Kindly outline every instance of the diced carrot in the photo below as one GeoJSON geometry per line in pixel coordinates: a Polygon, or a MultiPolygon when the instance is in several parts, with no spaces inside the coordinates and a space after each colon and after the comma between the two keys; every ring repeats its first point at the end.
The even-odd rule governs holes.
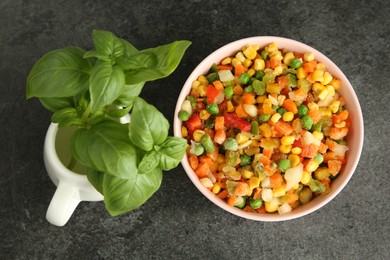
{"type": "Polygon", "coordinates": [[[284,135],[290,135],[293,131],[293,129],[291,125],[287,123],[282,120],[280,120],[275,123],[274,123],[271,121],[270,121],[272,125],[274,128],[274,130],[284,135]]]}
{"type": "Polygon", "coordinates": [[[217,66],[219,71],[224,70],[232,70],[233,68],[233,66],[231,65],[221,65],[223,64],[217,66]]]}
{"type": "Polygon", "coordinates": [[[317,64],[318,63],[314,60],[312,61],[303,63],[303,65],[302,65],[305,72],[307,73],[311,73],[315,71],[317,64]]]}
{"type": "Polygon", "coordinates": [[[297,202],[299,198],[298,194],[292,193],[293,194],[288,194],[286,197],[286,201],[288,204],[292,204],[296,202],[296,200],[297,202]]]}
{"type": "Polygon", "coordinates": [[[250,93],[245,93],[242,97],[242,103],[245,104],[250,104],[252,105],[256,103],[256,100],[254,95],[250,93]]]}
{"type": "Polygon", "coordinates": [[[249,117],[249,115],[245,110],[243,106],[243,104],[239,104],[238,106],[237,104],[235,111],[238,117],[243,118],[249,117]]]}
{"type": "Polygon", "coordinates": [[[274,173],[271,177],[270,175],[270,180],[272,188],[277,188],[281,186],[283,184],[284,180],[283,175],[282,177],[281,173],[278,172],[274,173]]]}
{"type": "Polygon", "coordinates": [[[268,149],[264,148],[263,151],[263,155],[270,159],[271,159],[273,152],[273,148],[268,149]]]}
{"type": "Polygon", "coordinates": [[[261,198],[261,194],[262,190],[260,187],[255,187],[257,188],[254,188],[252,195],[253,199],[259,199],[261,198]]]}
{"type": "Polygon", "coordinates": [[[271,63],[270,60],[266,60],[268,61],[265,61],[265,68],[270,68],[271,67],[271,63]]]}
{"type": "Polygon", "coordinates": [[[262,157],[261,157],[259,161],[264,165],[262,166],[266,166],[271,164],[271,162],[270,158],[269,158],[265,156],[264,156],[262,157]]]}
{"type": "Polygon", "coordinates": [[[307,94],[304,90],[303,88],[298,88],[298,89],[294,91],[294,95],[296,100],[301,101],[305,100],[307,96],[307,94]]]}
{"type": "Polygon", "coordinates": [[[243,92],[243,87],[242,89],[241,85],[238,84],[234,86],[233,89],[233,93],[236,95],[241,96],[243,92]]]}
{"type": "Polygon", "coordinates": [[[222,129],[223,131],[224,127],[224,118],[223,116],[219,116],[215,118],[214,126],[214,130],[217,130],[215,131],[222,129]]]}
{"type": "Polygon", "coordinates": [[[214,86],[210,84],[206,89],[207,103],[210,104],[214,102],[216,98],[219,94],[219,90],[214,86]]]}
{"type": "Polygon", "coordinates": [[[299,59],[303,59],[304,56],[305,55],[300,52],[294,52],[294,54],[295,58],[299,59]]]}
{"type": "Polygon", "coordinates": [[[224,87],[221,81],[217,80],[213,82],[214,87],[218,90],[223,90],[224,88],[224,87]]]}
{"type": "Polygon", "coordinates": [[[284,76],[279,76],[276,81],[278,81],[276,82],[285,88],[286,88],[288,87],[288,83],[287,76],[283,75],[284,76]]]}
{"type": "Polygon", "coordinates": [[[271,57],[270,62],[270,66],[273,70],[274,69],[278,66],[281,65],[281,61],[276,59],[272,59],[271,57]]]}
{"type": "Polygon", "coordinates": [[[234,195],[231,195],[229,198],[228,196],[227,203],[229,206],[234,206],[234,204],[237,198],[238,197],[234,195]]]}
{"type": "Polygon", "coordinates": [[[195,155],[190,155],[188,159],[190,166],[193,170],[197,169],[197,168],[199,164],[199,160],[197,156],[195,155]]]}
{"type": "Polygon", "coordinates": [[[318,147],[318,152],[322,154],[326,153],[326,152],[328,148],[329,147],[325,144],[321,142],[319,148],[318,147]]]}
{"type": "Polygon", "coordinates": [[[245,182],[238,182],[237,186],[235,190],[235,195],[240,196],[244,196],[248,195],[250,189],[248,184],[245,182]]]}
{"type": "Polygon", "coordinates": [[[246,71],[246,69],[244,65],[240,63],[238,64],[234,67],[234,74],[235,76],[239,76],[246,71]]]}
{"type": "Polygon", "coordinates": [[[336,115],[333,115],[332,119],[334,124],[337,124],[347,119],[349,115],[349,114],[348,110],[343,110],[343,111],[336,115]]]}
{"type": "Polygon", "coordinates": [[[303,145],[301,154],[299,154],[303,157],[308,158],[312,158],[317,154],[318,150],[318,146],[314,144],[309,144],[307,145],[303,145]]]}
{"type": "Polygon", "coordinates": [[[345,157],[344,155],[341,155],[332,151],[330,151],[324,154],[324,162],[327,163],[331,160],[338,160],[342,162],[343,163],[345,163],[346,162],[345,157]]]}
{"type": "Polygon", "coordinates": [[[210,171],[209,165],[208,164],[204,162],[205,163],[201,163],[195,170],[195,172],[199,178],[203,178],[203,177],[207,176],[207,175],[210,171]]]}
{"type": "Polygon", "coordinates": [[[332,127],[330,131],[330,135],[329,135],[332,139],[336,140],[340,140],[342,139],[348,134],[349,130],[347,127],[340,128],[334,127],[332,127]]]}
{"type": "Polygon", "coordinates": [[[217,194],[217,195],[220,199],[224,199],[228,197],[228,193],[227,190],[222,190],[222,191],[217,194]]]}
{"type": "Polygon", "coordinates": [[[216,131],[214,135],[214,142],[218,143],[218,144],[222,145],[226,139],[226,133],[224,129],[220,129],[216,130],[216,131]]]}
{"type": "Polygon", "coordinates": [[[310,109],[308,113],[308,116],[312,119],[314,124],[318,123],[321,120],[322,116],[321,112],[319,110],[315,109],[310,109]]]}
{"type": "Polygon", "coordinates": [[[263,214],[267,213],[267,211],[265,209],[265,204],[264,202],[260,208],[256,210],[257,212],[263,214]]]}
{"type": "Polygon", "coordinates": [[[246,205],[243,209],[243,211],[248,212],[255,212],[257,211],[253,209],[250,205],[246,205]]]}
{"type": "Polygon", "coordinates": [[[264,165],[264,169],[267,175],[267,176],[271,176],[272,175],[276,172],[276,168],[272,167],[269,163],[269,165],[264,165]]]}
{"type": "MultiPolygon", "coordinates": [[[[219,152],[219,148],[217,147],[215,147],[214,151],[210,153],[207,153],[206,156],[213,160],[214,162],[218,160],[217,159],[219,152]]],[[[214,138],[215,140],[215,135],[214,138]]]]}
{"type": "Polygon", "coordinates": [[[342,162],[338,160],[329,160],[328,163],[329,173],[330,173],[334,176],[340,171],[342,166],[342,162]]]}
{"type": "Polygon", "coordinates": [[[283,105],[282,105],[286,110],[291,112],[295,114],[299,113],[298,112],[298,109],[296,104],[290,99],[286,99],[283,103],[283,105]]]}

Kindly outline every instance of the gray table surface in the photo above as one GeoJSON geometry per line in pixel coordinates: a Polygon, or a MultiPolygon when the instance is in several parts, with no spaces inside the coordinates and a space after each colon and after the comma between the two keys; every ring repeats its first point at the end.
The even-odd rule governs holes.
{"type": "Polygon", "coordinates": [[[207,259],[390,259],[389,180],[390,125],[389,121],[390,83],[390,29],[390,1],[367,1],[204,1],[198,0],[176,1],[42,1],[2,0],[0,4],[0,197],[0,259],[7,259],[207,259]],[[181,39],[191,40],[192,44],[176,71],[168,78],[147,84],[141,95],[160,109],[172,124],[176,99],[185,80],[198,63],[214,50],[231,41],[250,36],[272,35],[290,38],[309,44],[331,58],[346,74],[353,86],[360,101],[365,121],[365,140],[361,159],[353,177],[343,191],[331,202],[316,212],[296,220],[274,223],[256,222],[239,218],[223,211],[201,195],[190,181],[181,166],[164,174],[162,186],[147,203],[133,212],[114,218],[106,213],[103,203],[82,202],[66,226],[57,228],[46,221],[45,214],[55,188],[45,171],[42,154],[44,137],[50,121],[50,113],[43,109],[36,99],[26,100],[25,93],[26,78],[34,62],[47,51],[71,45],[92,49],[91,33],[93,28],[109,30],[131,42],[141,50],[181,39]]]}

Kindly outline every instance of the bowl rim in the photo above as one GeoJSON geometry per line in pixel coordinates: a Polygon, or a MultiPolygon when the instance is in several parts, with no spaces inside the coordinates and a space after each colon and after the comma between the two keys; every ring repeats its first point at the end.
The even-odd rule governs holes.
{"type": "Polygon", "coordinates": [[[306,44],[299,41],[283,37],[275,36],[255,36],[244,38],[225,44],[211,53],[198,64],[188,77],[183,86],[179,95],[175,109],[174,120],[174,135],[181,138],[181,127],[182,123],[178,116],[183,101],[190,91],[192,82],[200,75],[204,75],[213,63],[219,58],[218,62],[223,58],[236,52],[242,47],[249,44],[256,44],[260,43],[260,48],[272,42],[276,42],[279,48],[286,48],[292,51],[309,52],[313,52],[317,60],[326,64],[327,70],[333,75],[337,74],[337,76],[342,82],[344,91],[350,94],[347,105],[354,106],[354,121],[353,119],[354,128],[358,127],[358,131],[354,131],[356,136],[353,144],[356,150],[353,154],[352,159],[348,153],[348,161],[346,165],[348,166],[348,174],[344,173],[342,178],[337,178],[338,183],[337,187],[330,192],[317,197],[307,204],[302,205],[290,212],[284,214],[256,213],[246,212],[241,209],[227,205],[227,203],[222,200],[201,184],[198,177],[189,165],[186,153],[181,161],[181,164],[191,181],[202,194],[216,205],[228,212],[237,216],[256,221],[271,222],[290,220],[305,216],[323,207],[335,198],[347,184],[354,173],[359,161],[363,147],[364,131],[363,117],[360,105],[356,94],[350,82],[340,68],[331,60],[321,52],[306,44]],[[287,45],[297,46],[299,50],[283,47],[287,45]],[[279,45],[282,41],[282,46],[279,45]]]}

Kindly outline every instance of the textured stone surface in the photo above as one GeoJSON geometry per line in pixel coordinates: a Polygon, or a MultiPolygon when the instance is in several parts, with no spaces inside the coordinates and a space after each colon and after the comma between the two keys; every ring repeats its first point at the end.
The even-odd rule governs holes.
{"type": "Polygon", "coordinates": [[[176,1],[96,1],[2,0],[0,4],[0,248],[0,259],[50,259],[54,258],[125,259],[208,259],[306,258],[311,259],[390,259],[390,224],[389,153],[390,141],[389,106],[390,44],[389,1],[202,1],[198,0],[176,1]],[[44,217],[55,188],[45,172],[42,157],[43,141],[51,114],[43,109],[37,100],[25,100],[25,80],[34,62],[43,54],[53,49],[74,45],[92,48],[91,33],[93,28],[110,30],[142,49],[185,38],[193,42],[178,69],[170,77],[148,84],[141,93],[143,97],[158,107],[172,123],[175,101],[186,78],[199,62],[215,49],[231,41],[245,37],[261,35],[273,35],[291,38],[307,43],[331,58],[345,73],[353,85],[361,103],[365,121],[365,137],[363,153],[355,174],[341,194],[320,210],[300,219],[279,223],[261,223],[238,218],[217,208],[197,191],[181,167],[165,174],[161,188],[145,205],[131,213],[114,218],[107,214],[102,203],[81,203],[67,225],[61,228],[50,225],[44,217]]]}

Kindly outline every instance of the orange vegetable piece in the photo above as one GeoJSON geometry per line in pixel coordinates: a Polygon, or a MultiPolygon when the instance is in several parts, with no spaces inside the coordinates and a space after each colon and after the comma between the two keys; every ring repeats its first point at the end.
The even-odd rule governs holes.
{"type": "Polygon", "coordinates": [[[314,72],[317,66],[317,62],[314,60],[312,61],[303,63],[303,65],[302,65],[304,70],[306,73],[310,73],[314,72]]]}
{"type": "Polygon", "coordinates": [[[274,69],[278,66],[281,65],[281,61],[276,59],[272,59],[271,57],[270,62],[270,66],[273,70],[274,69]]]}
{"type": "Polygon", "coordinates": [[[318,149],[318,152],[322,154],[326,153],[326,152],[328,148],[329,147],[325,144],[321,142],[321,143],[318,149]]]}
{"type": "Polygon", "coordinates": [[[319,110],[315,109],[310,109],[308,113],[308,116],[312,119],[314,124],[318,123],[321,120],[322,116],[321,112],[319,110]]]}
{"type": "Polygon", "coordinates": [[[262,190],[260,187],[256,187],[253,191],[252,196],[254,199],[259,199],[261,198],[261,194],[262,190]]]}
{"type": "Polygon", "coordinates": [[[224,88],[224,87],[221,81],[217,80],[213,82],[214,87],[218,90],[223,90],[224,88]]]}
{"type": "MultiPolygon", "coordinates": [[[[226,139],[226,133],[224,129],[219,129],[217,130],[216,131],[214,137],[214,142],[218,143],[218,144],[222,145],[223,143],[226,139]]],[[[216,148],[215,150],[217,150],[216,148]]]]}
{"type": "Polygon", "coordinates": [[[303,157],[308,158],[312,158],[317,154],[318,150],[318,146],[314,144],[310,144],[308,145],[303,145],[301,154],[299,154],[303,157]]]}
{"type": "Polygon", "coordinates": [[[195,155],[190,155],[188,159],[190,166],[193,170],[197,169],[199,164],[199,160],[197,156],[195,155]]]}
{"type": "Polygon", "coordinates": [[[300,52],[294,52],[294,54],[295,58],[300,59],[298,58],[303,59],[304,56],[305,55],[300,52]]]}
{"type": "Polygon", "coordinates": [[[324,156],[324,162],[326,163],[330,161],[331,160],[338,160],[342,162],[343,163],[345,163],[346,162],[345,157],[346,156],[342,155],[336,153],[332,151],[325,153],[324,156]]]}
{"type": "Polygon", "coordinates": [[[276,81],[277,81],[277,83],[285,88],[289,87],[288,86],[288,83],[287,76],[283,75],[284,76],[279,76],[276,81]]]}
{"type": "Polygon", "coordinates": [[[335,175],[341,170],[342,164],[342,162],[338,160],[329,160],[328,163],[329,173],[333,174],[331,175],[335,175]]]}
{"type": "Polygon", "coordinates": [[[216,131],[222,129],[223,131],[224,127],[224,118],[223,116],[219,116],[215,118],[214,126],[214,130],[216,131]]]}
{"type": "Polygon", "coordinates": [[[228,197],[228,193],[227,190],[222,190],[222,191],[217,194],[217,195],[220,199],[224,199],[228,197]]]}
{"type": "Polygon", "coordinates": [[[234,76],[239,76],[246,71],[246,70],[245,66],[239,63],[240,64],[238,64],[233,68],[235,68],[234,72],[234,76]]]}
{"type": "Polygon", "coordinates": [[[332,127],[330,131],[330,135],[329,135],[332,139],[336,140],[340,140],[342,139],[348,134],[349,130],[347,127],[340,128],[334,127],[332,127]]]}
{"type": "Polygon", "coordinates": [[[277,188],[281,186],[283,184],[284,180],[283,175],[282,177],[281,173],[278,172],[274,173],[271,177],[270,175],[270,180],[272,188],[277,188]]]}
{"type": "Polygon", "coordinates": [[[205,162],[204,162],[200,164],[195,170],[196,175],[200,178],[202,178],[206,176],[208,176],[206,175],[210,172],[210,168],[209,165],[205,162]]]}
{"type": "Polygon", "coordinates": [[[233,195],[231,195],[227,200],[227,204],[230,206],[234,206],[234,204],[237,198],[237,196],[233,195]]]}
{"type": "Polygon", "coordinates": [[[263,155],[270,159],[271,159],[273,153],[273,149],[271,148],[272,149],[268,149],[264,148],[263,151],[263,155]]]}
{"type": "Polygon", "coordinates": [[[237,186],[235,190],[235,195],[240,196],[246,196],[248,194],[250,189],[248,184],[245,182],[238,182],[237,186]]]}
{"type": "Polygon", "coordinates": [[[299,198],[298,194],[291,193],[291,194],[286,195],[286,201],[288,204],[292,204],[296,202],[296,200],[297,202],[299,198]]]}
{"type": "Polygon", "coordinates": [[[252,104],[252,105],[256,103],[256,100],[254,95],[250,93],[245,93],[242,97],[242,103],[245,104],[252,104]]]}
{"type": "Polygon", "coordinates": [[[219,71],[222,70],[232,70],[233,68],[233,66],[231,65],[219,65],[217,66],[219,71]]]}
{"type": "Polygon", "coordinates": [[[282,120],[280,120],[275,123],[271,122],[271,123],[274,128],[274,130],[278,132],[283,135],[290,135],[293,131],[293,129],[291,125],[287,123],[282,120]]]}
{"type": "Polygon", "coordinates": [[[235,111],[238,117],[243,118],[249,117],[249,115],[245,110],[243,106],[243,104],[238,104],[235,110],[235,111]]]}
{"type": "Polygon", "coordinates": [[[295,114],[299,113],[298,112],[298,109],[296,104],[290,99],[286,99],[283,103],[283,105],[282,105],[286,110],[291,112],[295,114]]]}

